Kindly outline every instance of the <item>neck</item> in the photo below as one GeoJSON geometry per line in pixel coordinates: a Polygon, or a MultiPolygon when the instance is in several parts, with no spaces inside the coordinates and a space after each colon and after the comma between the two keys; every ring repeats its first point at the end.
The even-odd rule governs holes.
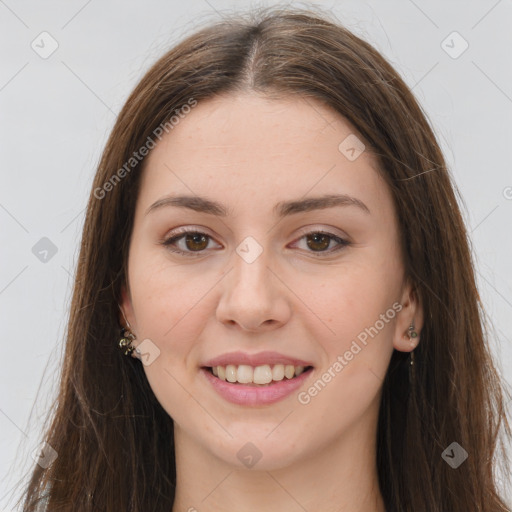
{"type": "Polygon", "coordinates": [[[175,425],[175,434],[177,481],[176,496],[172,512],[251,512],[277,510],[284,512],[300,510],[330,512],[386,512],[379,488],[376,460],[376,428],[368,428],[363,436],[359,424],[338,438],[335,442],[326,445],[324,449],[295,460],[293,464],[276,469],[258,470],[257,465],[252,469],[242,469],[230,465],[196,443],[185,432],[175,425]]]}

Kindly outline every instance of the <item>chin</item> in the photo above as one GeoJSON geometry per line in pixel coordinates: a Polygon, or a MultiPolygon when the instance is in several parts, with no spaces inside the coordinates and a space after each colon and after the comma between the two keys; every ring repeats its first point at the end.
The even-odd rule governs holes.
{"type": "Polygon", "coordinates": [[[256,471],[272,471],[281,469],[297,463],[301,457],[298,447],[304,447],[304,435],[297,432],[288,432],[284,430],[278,433],[273,432],[267,438],[269,432],[277,426],[274,422],[272,428],[263,430],[259,427],[245,428],[240,436],[232,431],[234,438],[219,446],[218,439],[209,443],[210,449],[215,444],[214,456],[220,459],[226,464],[241,469],[256,471]]]}

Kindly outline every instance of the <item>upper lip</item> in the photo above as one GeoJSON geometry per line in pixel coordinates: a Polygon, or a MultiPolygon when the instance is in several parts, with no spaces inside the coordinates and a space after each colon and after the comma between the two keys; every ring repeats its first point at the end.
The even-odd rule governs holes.
{"type": "Polygon", "coordinates": [[[306,361],[272,351],[265,351],[253,354],[238,351],[236,352],[226,353],[209,360],[205,362],[203,366],[209,367],[233,365],[247,365],[255,367],[266,364],[271,365],[281,364],[285,365],[302,366],[312,366],[312,364],[306,361]]]}

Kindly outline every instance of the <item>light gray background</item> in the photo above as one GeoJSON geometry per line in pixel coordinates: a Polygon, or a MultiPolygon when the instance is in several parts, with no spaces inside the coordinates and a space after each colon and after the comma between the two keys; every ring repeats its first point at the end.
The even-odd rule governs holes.
{"type": "MultiPolygon", "coordinates": [[[[0,0],[0,142],[1,146],[0,231],[0,299],[2,335],[0,423],[0,509],[11,510],[6,496],[19,479],[21,469],[31,462],[30,454],[38,445],[41,426],[47,407],[56,392],[55,373],[58,369],[83,214],[96,165],[116,115],[133,87],[147,69],[166,49],[196,27],[234,9],[275,3],[215,0],[131,2],[88,0],[73,0],[68,2],[0,0]],[[30,47],[33,40],[42,47],[40,32],[47,31],[60,46],[45,60],[30,47]],[[42,237],[50,238],[58,252],[46,262],[40,261],[31,250],[42,237]]],[[[348,1],[311,3],[332,9],[341,22],[375,46],[390,60],[411,87],[431,120],[466,204],[464,213],[471,234],[482,298],[495,327],[491,342],[501,372],[512,383],[512,285],[511,256],[512,180],[510,148],[512,137],[511,1],[348,1]],[[455,30],[470,44],[466,51],[454,59],[443,49],[450,45],[452,54],[463,48],[463,41],[452,36],[442,46],[442,42],[455,30]]]]}

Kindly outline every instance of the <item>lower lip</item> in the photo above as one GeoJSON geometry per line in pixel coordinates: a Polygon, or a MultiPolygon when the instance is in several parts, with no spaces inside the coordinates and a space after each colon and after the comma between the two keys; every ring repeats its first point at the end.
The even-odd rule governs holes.
{"type": "Polygon", "coordinates": [[[222,397],[228,401],[239,405],[254,406],[271,404],[283,399],[291,394],[299,388],[309,376],[312,372],[312,368],[292,379],[284,379],[265,386],[249,386],[241,384],[235,384],[222,380],[215,376],[207,369],[201,367],[201,371],[214,388],[222,397]]]}

